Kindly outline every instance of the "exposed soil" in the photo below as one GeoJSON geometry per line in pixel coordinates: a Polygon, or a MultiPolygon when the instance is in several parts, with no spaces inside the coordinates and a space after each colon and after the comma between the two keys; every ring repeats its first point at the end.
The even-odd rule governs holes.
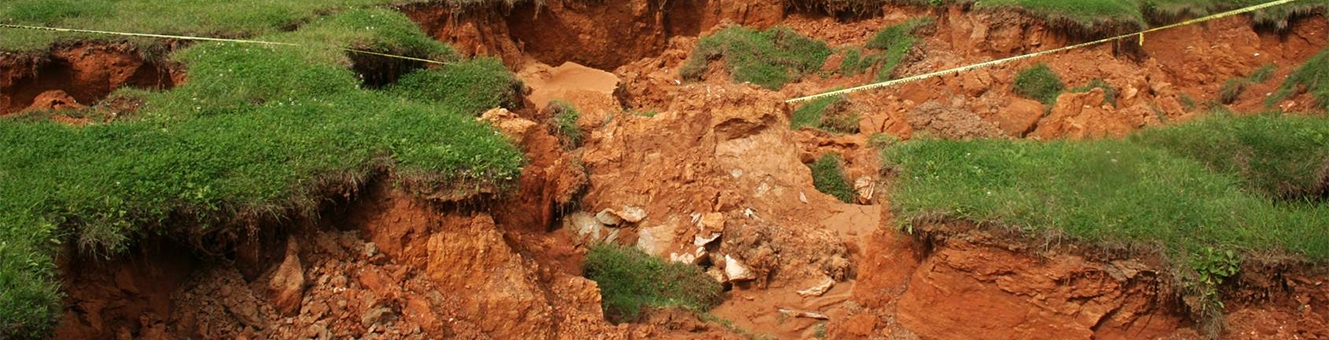
{"type": "MultiPolygon", "coordinates": [[[[1070,44],[1069,36],[1020,13],[888,8],[882,16],[846,22],[820,15],[787,12],[780,1],[625,1],[608,3],[550,0],[542,7],[448,9],[438,5],[411,5],[402,9],[432,35],[469,55],[499,56],[532,89],[521,111],[493,110],[480,117],[521,145],[530,159],[515,194],[484,202],[444,203],[415,198],[379,180],[325,208],[318,219],[284,223],[225,254],[202,254],[164,239],[144,241],[130,253],[105,261],[68,251],[61,259],[69,297],[57,338],[605,338],[744,338],[733,330],[679,310],[657,311],[643,323],[613,325],[605,320],[596,283],[581,277],[580,263],[588,243],[607,241],[632,245],[658,257],[700,266],[726,286],[726,302],[710,312],[746,332],[780,338],[969,339],[1200,339],[1208,329],[1182,297],[1162,255],[1025,238],[960,223],[943,223],[902,233],[893,225],[882,168],[866,137],[877,132],[907,139],[920,132],[947,138],[992,137],[1046,139],[1119,137],[1144,127],[1188,120],[1217,98],[1220,84],[1270,63],[1278,66],[1275,78],[1248,89],[1231,107],[1256,111],[1292,68],[1329,44],[1329,22],[1322,15],[1295,20],[1285,33],[1259,31],[1242,16],[1150,35],[1141,46],[1103,46],[850,96],[851,109],[861,113],[860,134],[844,135],[790,128],[788,98],[871,82],[871,77],[812,76],[776,92],[730,81],[721,67],[713,67],[702,82],[682,82],[677,71],[702,36],[726,23],[766,26],[780,23],[835,46],[862,45],[878,28],[928,14],[938,21],[896,74],[915,74],[1070,44]],[[1121,89],[1114,106],[1101,90],[1063,95],[1053,107],[1011,94],[1015,72],[1036,62],[1048,63],[1071,88],[1099,78],[1121,89]],[[859,204],[847,204],[815,190],[807,164],[832,151],[842,155],[859,204]],[[548,102],[567,101],[582,113],[577,124],[586,137],[583,147],[567,149],[551,131],[548,102]]],[[[1246,263],[1240,277],[1220,290],[1226,303],[1221,339],[1329,338],[1329,276],[1320,268],[1288,259],[1246,263]]],[[[27,108],[39,96],[47,106],[94,103],[118,85],[178,84],[178,75],[106,46],[78,46],[53,52],[51,60],[4,58],[4,114],[27,108]],[[75,67],[90,59],[133,68],[75,67]],[[52,70],[23,74],[18,68],[52,70]]],[[[1296,97],[1278,105],[1295,108],[1309,104],[1296,97]]]]}
{"type": "Polygon", "coordinates": [[[185,81],[185,75],[177,66],[149,57],[129,43],[89,43],[55,47],[47,55],[32,55],[0,54],[0,116],[27,110],[75,109],[97,104],[115,89],[125,86],[159,90],[170,88],[185,81]]]}

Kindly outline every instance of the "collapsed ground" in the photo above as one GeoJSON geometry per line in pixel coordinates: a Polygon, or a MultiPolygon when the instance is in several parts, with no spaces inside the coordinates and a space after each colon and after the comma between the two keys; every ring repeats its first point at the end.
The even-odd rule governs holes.
{"type": "MultiPolygon", "coordinates": [[[[1324,15],[1312,10],[1276,20],[1242,17],[1150,35],[1139,49],[1122,43],[794,108],[779,104],[785,98],[1060,46],[1085,34],[1052,17],[1002,9],[894,6],[846,22],[780,2],[739,4],[688,2],[601,5],[551,1],[541,6],[409,5],[393,10],[350,10],[327,16],[292,11],[302,24],[240,29],[235,34],[311,44],[326,41],[458,63],[435,68],[332,53],[325,48],[283,49],[214,44],[172,45],[170,57],[149,55],[153,42],[63,44],[37,53],[56,38],[26,38],[6,57],[4,138],[16,151],[5,154],[5,240],[6,305],[29,304],[3,316],[7,334],[41,336],[59,319],[56,337],[407,337],[828,337],[944,338],[961,334],[1009,337],[1325,337],[1323,274],[1326,167],[1324,15]],[[667,269],[724,283],[724,300],[707,314],[706,285],[680,285],[690,303],[665,294],[645,301],[621,301],[604,267],[582,266],[582,257],[600,241],[623,244],[690,269],[667,269]],[[641,44],[618,49],[614,32],[626,32],[641,44]],[[1001,139],[1099,139],[1093,142],[1014,142],[1001,139]],[[774,61],[743,53],[785,47],[774,61]],[[1272,110],[1295,117],[1228,118],[1272,110]],[[638,305],[685,307],[635,315],[638,305]],[[498,56],[516,78],[493,59],[464,60],[459,54],[498,56]]],[[[609,261],[645,273],[660,264],[609,261]]],[[[162,26],[125,26],[155,32],[162,26]]]]}

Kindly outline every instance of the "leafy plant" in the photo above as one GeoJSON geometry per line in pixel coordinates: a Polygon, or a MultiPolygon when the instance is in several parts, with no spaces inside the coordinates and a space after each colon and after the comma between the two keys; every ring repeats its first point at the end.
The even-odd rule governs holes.
{"type": "Polygon", "coordinates": [[[1053,105],[1065,86],[1057,74],[1050,69],[1046,64],[1039,64],[1026,69],[1018,73],[1014,85],[1014,92],[1019,95],[1028,98],[1038,100],[1048,105],[1053,105]]]}
{"type": "Polygon", "coordinates": [[[586,277],[596,282],[600,288],[605,316],[615,322],[633,322],[639,320],[646,309],[678,307],[701,313],[717,305],[721,300],[722,287],[712,278],[701,271],[700,267],[680,263],[668,262],[651,256],[635,248],[606,243],[601,243],[591,247],[583,264],[586,277]]]}

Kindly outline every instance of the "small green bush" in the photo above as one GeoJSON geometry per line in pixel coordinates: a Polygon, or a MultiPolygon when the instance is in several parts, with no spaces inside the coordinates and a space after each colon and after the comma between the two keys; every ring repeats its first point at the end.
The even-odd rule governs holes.
{"type": "Polygon", "coordinates": [[[1308,60],[1305,64],[1290,75],[1276,94],[1270,98],[1268,104],[1272,106],[1277,102],[1288,98],[1299,93],[1309,93],[1323,109],[1329,110],[1329,48],[1327,48],[1308,60]]]}
{"type": "Polygon", "coordinates": [[[634,322],[640,320],[644,311],[650,308],[663,308],[680,307],[697,312],[705,312],[722,301],[722,287],[712,278],[701,271],[700,267],[679,263],[668,262],[651,256],[635,248],[606,243],[591,246],[583,264],[586,277],[596,282],[600,288],[604,312],[607,318],[614,322],[634,322]]]}
{"type": "Polygon", "coordinates": [[[582,145],[583,134],[578,124],[580,117],[580,113],[572,104],[562,101],[554,101],[551,106],[554,112],[553,121],[554,134],[558,136],[566,149],[574,149],[582,145]]]}
{"type": "Polygon", "coordinates": [[[840,156],[835,154],[826,154],[809,166],[811,170],[814,181],[814,187],[819,191],[826,194],[831,195],[846,203],[853,203],[856,193],[853,187],[846,178],[843,172],[842,165],[842,160],[840,156]]]}
{"type": "Polygon", "coordinates": [[[702,38],[694,52],[679,71],[686,80],[699,81],[705,73],[710,61],[720,58],[725,60],[727,69],[734,81],[752,83],[773,90],[778,90],[786,84],[818,70],[832,53],[831,49],[823,42],[805,37],[786,27],[776,27],[765,30],[756,30],[738,26],[727,28],[707,37],[702,38]]]}
{"type": "Polygon", "coordinates": [[[1045,104],[1050,105],[1054,104],[1057,98],[1063,90],[1065,85],[1060,79],[1058,75],[1054,72],[1045,64],[1039,64],[1033,67],[1020,71],[1015,79],[1014,88],[1015,93],[1024,97],[1037,100],[1045,104]]]}
{"type": "Polygon", "coordinates": [[[1105,101],[1115,107],[1117,104],[1118,90],[1102,79],[1094,78],[1089,83],[1082,87],[1072,89],[1071,92],[1076,93],[1083,93],[1092,91],[1094,89],[1103,89],[1105,96],[1105,101]]]}

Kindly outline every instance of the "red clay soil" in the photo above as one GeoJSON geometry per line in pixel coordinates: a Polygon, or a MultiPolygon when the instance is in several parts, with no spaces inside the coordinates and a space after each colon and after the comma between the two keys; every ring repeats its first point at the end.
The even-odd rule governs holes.
{"type": "MultiPolygon", "coordinates": [[[[129,255],[107,262],[68,256],[62,260],[69,294],[58,338],[595,338],[743,338],[738,334],[684,311],[653,311],[644,323],[613,325],[604,320],[595,283],[581,277],[580,263],[588,243],[606,240],[631,245],[662,258],[699,265],[727,287],[726,302],[710,312],[746,333],[780,338],[911,339],[1007,338],[1092,339],[1202,338],[1158,256],[1039,243],[965,228],[908,235],[894,227],[881,166],[866,137],[879,132],[907,139],[917,132],[953,137],[1095,138],[1120,136],[1143,127],[1188,119],[1201,111],[1183,103],[1187,97],[1200,104],[1215,99],[1221,82],[1273,62],[1279,76],[1246,92],[1234,107],[1256,107],[1290,69],[1327,44],[1323,16],[1295,20],[1286,34],[1253,30],[1248,19],[1237,18],[1151,35],[1139,53],[1104,46],[1042,58],[1073,88],[1099,77],[1122,89],[1116,106],[1106,104],[1103,91],[1063,95],[1054,108],[1012,95],[1011,81],[1026,62],[851,96],[851,108],[864,116],[859,135],[788,129],[791,108],[782,99],[871,82],[871,76],[821,78],[815,75],[777,92],[733,82],[715,65],[702,82],[682,82],[677,72],[702,35],[724,22],[762,26],[780,23],[836,46],[861,45],[880,27],[927,14],[939,22],[896,74],[909,75],[1065,45],[1071,41],[1034,19],[1013,13],[888,8],[884,16],[849,22],[785,11],[780,1],[675,1],[665,10],[646,0],[587,5],[577,1],[550,0],[545,8],[481,8],[458,12],[435,5],[412,5],[402,9],[431,34],[468,54],[500,57],[533,89],[522,111],[493,110],[480,117],[521,145],[530,160],[514,194],[484,203],[441,203],[415,198],[381,183],[370,186],[313,221],[296,221],[228,254],[184,257],[189,251],[148,242],[129,255]],[[826,153],[841,153],[861,204],[846,204],[815,190],[807,163],[826,153]],[[582,148],[565,148],[550,129],[552,99],[570,102],[582,112],[578,125],[586,137],[582,148]],[[641,211],[640,219],[604,224],[589,215],[641,211]]],[[[1222,291],[1227,302],[1222,339],[1329,338],[1329,277],[1314,267],[1273,261],[1260,267],[1248,264],[1240,278],[1222,291]]]]}
{"type": "Polygon", "coordinates": [[[138,49],[129,43],[79,43],[71,45],[55,47],[46,55],[18,54],[0,54],[0,115],[6,115],[25,110],[74,109],[95,105],[117,88],[127,86],[150,89],[167,89],[184,82],[184,73],[171,66],[162,64],[158,61],[146,59],[138,49]]]}

